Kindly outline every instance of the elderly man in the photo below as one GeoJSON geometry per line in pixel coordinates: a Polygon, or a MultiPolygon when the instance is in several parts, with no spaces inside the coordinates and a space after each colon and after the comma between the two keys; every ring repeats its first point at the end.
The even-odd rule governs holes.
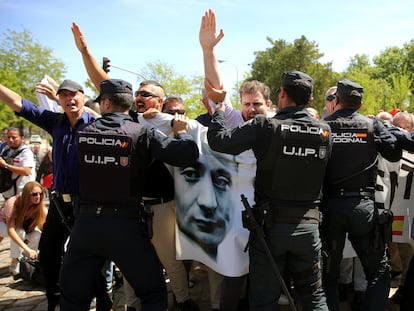
{"type": "Polygon", "coordinates": [[[57,193],[56,201],[60,205],[60,213],[53,199],[51,201],[46,221],[39,244],[40,255],[39,259],[45,279],[46,294],[48,301],[48,310],[55,310],[60,298],[59,275],[63,253],[63,247],[69,232],[62,221],[61,212],[64,216],[66,223],[70,225],[73,221],[73,196],[78,193],[79,181],[79,165],[75,140],[75,134],[80,127],[94,119],[91,115],[83,111],[84,99],[83,87],[71,80],[64,80],[60,85],[57,92],[59,103],[65,113],[56,113],[41,108],[4,86],[0,85],[0,100],[10,107],[18,115],[41,127],[53,137],[53,166],[54,182],[51,190],[57,193]]]}

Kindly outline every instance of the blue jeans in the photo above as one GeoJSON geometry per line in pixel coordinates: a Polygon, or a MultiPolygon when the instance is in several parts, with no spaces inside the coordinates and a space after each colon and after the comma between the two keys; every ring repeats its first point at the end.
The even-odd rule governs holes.
{"type": "Polygon", "coordinates": [[[327,259],[324,265],[324,284],[328,305],[330,311],[339,311],[338,282],[340,271],[340,264],[342,257],[346,234],[348,231],[348,237],[359,258],[363,266],[367,281],[367,287],[365,299],[362,309],[369,311],[377,311],[386,310],[390,285],[390,276],[385,247],[376,250],[372,246],[372,242],[375,227],[374,204],[373,200],[362,198],[333,198],[324,200],[322,207],[323,216],[322,229],[324,244],[324,249],[327,254],[327,259]]]}
{"type": "MultiPolygon", "coordinates": [[[[266,230],[266,242],[282,276],[285,269],[293,276],[295,288],[302,290],[297,291],[303,310],[328,310],[325,297],[324,292],[322,287],[315,288],[311,285],[317,283],[321,276],[319,269],[313,269],[319,264],[321,252],[321,242],[317,224],[294,224],[274,223],[271,229],[266,230]]],[[[281,287],[272,267],[271,262],[266,254],[262,244],[256,235],[252,234],[249,247],[250,265],[250,277],[249,292],[250,310],[277,310],[277,303],[281,293],[281,287]]]]}

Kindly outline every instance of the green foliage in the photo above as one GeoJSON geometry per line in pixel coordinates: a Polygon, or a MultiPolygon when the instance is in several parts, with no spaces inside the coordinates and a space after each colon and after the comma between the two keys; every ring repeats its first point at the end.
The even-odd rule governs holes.
{"type": "Polygon", "coordinates": [[[378,71],[378,78],[384,78],[389,84],[391,81],[390,74],[395,73],[402,72],[405,66],[406,68],[404,51],[397,47],[390,47],[383,51],[380,55],[373,58],[373,61],[379,70],[378,71]]]}
{"type": "MultiPolygon", "coordinates": [[[[251,66],[251,72],[244,73],[244,81],[256,79],[265,83],[271,88],[271,101],[277,105],[277,90],[280,85],[283,72],[293,70],[298,70],[308,73],[314,80],[314,100],[312,106],[322,114],[326,90],[337,83],[341,78],[348,78],[361,84],[364,88],[364,103],[361,109],[361,113],[368,114],[375,114],[381,109],[389,111],[395,108],[414,112],[414,75],[414,39],[407,43],[402,48],[394,47],[389,47],[373,58],[372,64],[369,56],[365,54],[356,54],[351,60],[347,69],[340,73],[333,71],[331,62],[323,63],[319,60],[324,56],[320,51],[316,42],[308,40],[304,35],[290,43],[282,39],[276,40],[266,38],[270,45],[266,50],[255,52],[255,59],[251,66]]],[[[65,64],[54,56],[51,49],[44,47],[34,40],[30,32],[25,29],[21,32],[8,30],[0,36],[0,82],[15,91],[23,97],[36,102],[34,90],[35,83],[39,81],[47,74],[57,81],[61,80],[67,70],[65,64]]],[[[206,111],[201,101],[201,90],[203,86],[203,76],[186,77],[180,74],[169,64],[158,61],[149,64],[141,71],[149,79],[156,80],[162,84],[166,95],[178,95],[184,99],[188,117],[193,118],[206,111]]],[[[14,124],[32,129],[33,125],[15,116],[12,111],[0,103],[0,128],[14,124]]],[[[234,85],[230,95],[235,108],[240,108],[238,94],[239,85],[234,85]]],[[[96,91],[90,80],[84,83],[97,95],[96,91]]]]}
{"type": "MultiPolygon", "coordinates": [[[[390,111],[394,108],[399,108],[403,110],[413,111],[414,106],[411,94],[414,85],[412,73],[414,61],[414,41],[408,43],[401,49],[395,47],[387,49],[374,59],[374,65],[367,54],[357,54],[351,58],[348,68],[343,73],[333,72],[332,63],[321,63],[320,59],[324,54],[320,52],[316,42],[308,40],[304,35],[291,43],[281,40],[267,39],[271,46],[263,51],[255,51],[255,61],[251,64],[252,71],[244,74],[244,81],[256,79],[265,83],[271,88],[271,101],[277,105],[277,90],[280,85],[283,72],[293,70],[298,70],[308,73],[314,80],[314,99],[312,105],[322,114],[325,98],[325,92],[339,80],[345,78],[358,82],[364,87],[364,99],[360,112],[364,114],[375,114],[380,110],[390,111]]],[[[180,95],[185,101],[188,117],[193,118],[199,114],[204,113],[205,109],[201,102],[202,77],[196,77],[188,78],[178,74],[172,66],[161,62],[148,63],[146,68],[142,70],[147,78],[157,80],[163,85],[166,95],[180,95]]],[[[239,85],[235,85],[232,90],[231,99],[236,109],[240,108],[238,94],[239,85]]]]}
{"type": "Polygon", "coordinates": [[[313,106],[321,113],[324,103],[324,99],[325,91],[331,86],[336,84],[336,75],[332,70],[331,63],[323,64],[318,61],[324,55],[319,50],[315,41],[309,41],[304,35],[301,38],[297,39],[292,43],[288,43],[284,40],[273,40],[267,37],[267,40],[272,46],[264,51],[259,51],[255,52],[256,58],[252,65],[251,79],[256,79],[268,85],[271,90],[271,99],[274,104],[278,103],[277,91],[281,83],[281,79],[283,72],[287,71],[298,70],[307,73],[312,76],[315,82],[314,97],[314,101],[313,106]]]}
{"type": "Polygon", "coordinates": [[[364,103],[359,112],[365,114],[376,114],[380,109],[390,111],[395,107],[413,112],[414,106],[413,94],[414,86],[413,74],[414,66],[414,40],[405,44],[403,48],[394,47],[388,48],[373,59],[374,65],[372,65],[369,56],[365,54],[357,54],[352,58],[346,71],[341,73],[334,72],[331,67],[331,63],[322,64],[319,60],[323,55],[314,41],[310,41],[303,36],[291,43],[281,40],[266,39],[272,45],[264,51],[255,52],[256,58],[252,65],[251,79],[256,79],[265,83],[271,88],[271,98],[273,103],[277,104],[277,91],[281,82],[281,77],[284,71],[299,70],[308,73],[314,80],[314,101],[312,106],[322,113],[325,92],[339,80],[343,78],[347,78],[361,84],[364,88],[364,103]]]}
{"type": "Polygon", "coordinates": [[[88,78],[84,83],[87,88],[91,91],[93,95],[91,96],[85,96],[90,99],[94,99],[98,97],[99,94],[98,93],[97,88],[96,90],[95,86],[90,78],[88,78]]]}
{"type": "MultiPolygon", "coordinates": [[[[63,62],[53,56],[51,49],[44,47],[34,40],[31,33],[25,29],[21,32],[8,30],[0,36],[0,82],[22,96],[36,103],[36,96],[34,90],[35,84],[40,81],[46,73],[57,81],[61,80],[66,70],[63,62]]],[[[0,103],[0,108],[2,112],[0,115],[0,127],[19,124],[24,127],[32,128],[33,124],[16,117],[13,112],[2,103],[0,103]]]]}
{"type": "Polygon", "coordinates": [[[146,78],[159,82],[163,87],[166,96],[179,96],[183,98],[187,112],[187,115],[191,118],[195,118],[198,114],[205,113],[205,109],[201,101],[201,90],[203,81],[203,77],[199,76],[195,76],[191,78],[186,78],[185,76],[178,74],[172,66],[159,61],[152,63],[148,63],[145,68],[141,70],[146,78]]]}
{"type": "Polygon", "coordinates": [[[410,103],[410,97],[412,97],[411,88],[412,90],[414,80],[413,75],[408,72],[405,68],[400,74],[394,73],[390,75],[391,84],[391,88],[390,93],[388,96],[389,99],[388,102],[392,108],[399,108],[407,111],[414,112],[414,102],[412,98],[410,103]]]}
{"type": "Polygon", "coordinates": [[[362,70],[352,69],[345,74],[341,79],[346,78],[350,80],[354,81],[360,84],[364,87],[363,104],[360,109],[360,113],[365,114],[365,115],[370,114],[374,115],[380,110],[386,110],[388,111],[392,109],[387,109],[385,100],[387,92],[387,85],[384,80],[376,79],[372,79],[370,75],[362,70]]]}
{"type": "Polygon", "coordinates": [[[375,114],[380,110],[390,111],[395,108],[403,110],[413,111],[410,101],[410,89],[414,86],[412,76],[407,69],[406,61],[407,57],[402,49],[395,47],[384,50],[380,55],[373,58],[374,66],[370,63],[368,55],[356,55],[352,58],[346,74],[353,80],[361,84],[364,88],[363,106],[360,113],[371,114],[375,114]]]}
{"type": "Polygon", "coordinates": [[[350,71],[369,71],[372,67],[369,57],[369,55],[365,54],[356,54],[355,56],[351,57],[350,62],[350,63],[347,70],[350,71]]]}
{"type": "Polygon", "coordinates": [[[389,87],[387,91],[387,101],[392,108],[398,108],[412,112],[414,107],[414,100],[412,95],[414,92],[414,78],[413,74],[414,66],[414,40],[412,40],[408,43],[404,44],[403,48],[394,47],[390,47],[381,52],[381,54],[373,59],[374,63],[378,69],[378,76],[386,81],[389,87]]]}
{"type": "MultiPolygon", "coordinates": [[[[414,39],[413,39],[409,42],[404,44],[403,49],[405,57],[406,55],[404,62],[406,66],[404,67],[408,70],[406,71],[413,73],[414,71],[414,39]]],[[[414,86],[411,87],[414,88],[414,86]]]]}

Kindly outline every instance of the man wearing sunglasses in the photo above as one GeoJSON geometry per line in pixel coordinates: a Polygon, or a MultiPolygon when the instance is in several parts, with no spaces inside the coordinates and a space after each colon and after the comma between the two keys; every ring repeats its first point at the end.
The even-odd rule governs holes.
{"type": "Polygon", "coordinates": [[[331,86],[326,92],[325,97],[325,101],[323,114],[323,118],[325,118],[327,116],[332,114],[334,110],[334,105],[335,101],[334,100],[336,97],[337,86],[331,86]]]}
{"type": "Polygon", "coordinates": [[[184,105],[184,102],[182,98],[178,96],[168,96],[164,101],[163,105],[162,112],[167,113],[173,115],[177,114],[182,115],[186,113],[184,105]]]}
{"type": "MultiPolygon", "coordinates": [[[[79,127],[94,120],[93,116],[84,111],[84,95],[82,86],[71,80],[64,80],[58,88],[57,93],[59,103],[65,113],[56,113],[43,109],[4,86],[0,86],[0,100],[10,107],[16,114],[39,126],[49,133],[53,139],[53,155],[54,179],[51,191],[56,191],[56,202],[60,203],[61,209],[70,224],[73,220],[73,203],[74,194],[78,193],[79,179],[79,172],[77,152],[77,146],[75,142],[75,135],[79,127]]],[[[48,311],[53,311],[59,302],[60,289],[58,281],[64,245],[69,233],[53,200],[51,200],[50,207],[39,244],[41,269],[45,279],[45,286],[48,303],[48,311]]]]}
{"type": "Polygon", "coordinates": [[[140,113],[144,113],[146,111],[151,108],[161,111],[162,110],[163,100],[165,95],[162,86],[158,82],[151,80],[146,80],[140,83],[139,88],[135,93],[135,104],[136,112],[140,113]]]}
{"type": "MultiPolygon", "coordinates": [[[[174,183],[170,173],[162,161],[154,160],[149,168],[150,173],[145,184],[144,195],[144,202],[152,207],[154,211],[153,226],[153,236],[152,241],[160,260],[166,271],[169,279],[171,288],[175,296],[178,306],[181,311],[194,311],[198,310],[198,306],[190,297],[187,278],[187,273],[183,261],[176,260],[175,243],[175,216],[174,183]]],[[[143,113],[152,110],[161,112],[165,95],[162,86],[157,82],[153,80],[145,80],[139,84],[139,88],[135,93],[135,111],[130,111],[130,116],[138,123],[138,113],[143,113]]],[[[101,81],[109,79],[108,74],[102,69],[88,49],[87,43],[78,25],[73,22],[72,30],[77,48],[81,52],[84,63],[90,78],[99,92],[101,81]]],[[[127,310],[132,311],[136,310],[132,306],[136,299],[130,286],[126,285],[127,292],[126,293],[127,310]]]]}

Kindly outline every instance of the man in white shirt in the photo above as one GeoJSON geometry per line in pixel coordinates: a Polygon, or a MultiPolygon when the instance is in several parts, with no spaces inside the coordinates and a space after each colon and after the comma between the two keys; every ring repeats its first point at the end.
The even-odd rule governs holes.
{"type": "Polygon", "coordinates": [[[31,150],[24,142],[24,136],[20,128],[9,128],[7,134],[7,146],[2,150],[0,160],[0,166],[12,172],[12,179],[15,180],[15,184],[2,193],[5,199],[12,197],[13,195],[20,194],[25,184],[29,181],[35,181],[35,165],[33,152],[31,150]],[[8,158],[12,158],[9,163],[5,160],[8,158]]]}

